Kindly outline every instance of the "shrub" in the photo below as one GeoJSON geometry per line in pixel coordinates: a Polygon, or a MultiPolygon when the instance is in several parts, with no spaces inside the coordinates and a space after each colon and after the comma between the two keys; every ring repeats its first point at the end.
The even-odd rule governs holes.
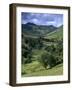
{"type": "Polygon", "coordinates": [[[40,58],[40,62],[43,66],[45,69],[50,68],[52,68],[56,63],[55,57],[50,53],[49,53],[46,51],[44,51],[41,56],[40,58]]]}

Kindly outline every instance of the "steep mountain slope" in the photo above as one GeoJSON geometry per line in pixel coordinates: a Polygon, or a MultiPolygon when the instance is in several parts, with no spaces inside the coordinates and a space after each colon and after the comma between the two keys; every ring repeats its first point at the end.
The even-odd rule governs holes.
{"type": "Polygon", "coordinates": [[[33,23],[28,23],[26,24],[22,24],[22,32],[26,33],[25,34],[37,36],[41,36],[56,30],[57,28],[51,25],[47,26],[41,25],[37,25],[33,23]]]}
{"type": "Polygon", "coordinates": [[[63,26],[60,26],[59,28],[54,31],[50,33],[46,34],[44,38],[50,39],[54,38],[61,39],[63,38],[63,26]]]}

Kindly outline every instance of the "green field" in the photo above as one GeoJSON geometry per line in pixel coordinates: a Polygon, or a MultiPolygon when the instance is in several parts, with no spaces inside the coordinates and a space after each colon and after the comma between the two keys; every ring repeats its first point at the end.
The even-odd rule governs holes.
{"type": "Polygon", "coordinates": [[[62,75],[63,73],[63,64],[59,64],[54,67],[51,69],[45,69],[38,61],[34,61],[31,63],[23,65],[25,64],[22,64],[22,74],[23,78],[25,76],[49,76],[58,75],[62,75]]]}

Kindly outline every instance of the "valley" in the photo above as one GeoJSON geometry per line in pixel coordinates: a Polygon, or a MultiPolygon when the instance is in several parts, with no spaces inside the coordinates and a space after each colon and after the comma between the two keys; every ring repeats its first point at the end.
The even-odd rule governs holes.
{"type": "Polygon", "coordinates": [[[63,25],[59,27],[51,26],[53,25],[48,26],[44,26],[38,25],[32,23],[28,23],[23,25],[22,23],[22,69],[21,67],[22,73],[21,72],[22,76],[46,76],[51,75],[49,76],[53,75],[51,76],[56,75],[62,75],[63,73],[63,25]]]}

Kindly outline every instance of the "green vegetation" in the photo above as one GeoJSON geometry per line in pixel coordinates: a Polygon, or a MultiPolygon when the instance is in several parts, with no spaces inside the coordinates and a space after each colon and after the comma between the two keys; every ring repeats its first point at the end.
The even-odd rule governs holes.
{"type": "Polygon", "coordinates": [[[54,67],[51,69],[46,69],[37,61],[33,61],[32,63],[24,64],[26,65],[22,64],[22,74],[23,78],[25,76],[30,76],[28,77],[33,76],[47,76],[58,75],[62,75],[63,73],[63,64],[59,64],[54,67]]]}
{"type": "Polygon", "coordinates": [[[45,37],[46,38],[52,39],[53,38],[60,40],[63,39],[63,26],[62,26],[56,30],[52,32],[47,34],[45,37]]]}
{"type": "Polygon", "coordinates": [[[40,76],[55,75],[62,75],[63,73],[63,26],[62,26],[58,28],[56,28],[52,26],[49,27],[49,26],[45,28],[45,26],[41,27],[42,26],[37,26],[33,24],[28,23],[26,26],[22,26],[22,63],[21,72],[22,70],[21,75],[24,76],[40,76]],[[30,30],[30,31],[28,30],[29,28],[30,30]],[[33,33],[37,32],[36,33],[36,34],[33,33]],[[47,29],[48,27],[48,31],[47,29]],[[43,30],[44,29],[46,30],[43,30]]]}
{"type": "Polygon", "coordinates": [[[35,36],[37,36],[44,35],[53,31],[57,29],[57,28],[51,25],[50,26],[38,25],[31,23],[26,23],[28,24],[23,25],[25,24],[22,24],[22,32],[23,32],[28,35],[35,36]]]}

